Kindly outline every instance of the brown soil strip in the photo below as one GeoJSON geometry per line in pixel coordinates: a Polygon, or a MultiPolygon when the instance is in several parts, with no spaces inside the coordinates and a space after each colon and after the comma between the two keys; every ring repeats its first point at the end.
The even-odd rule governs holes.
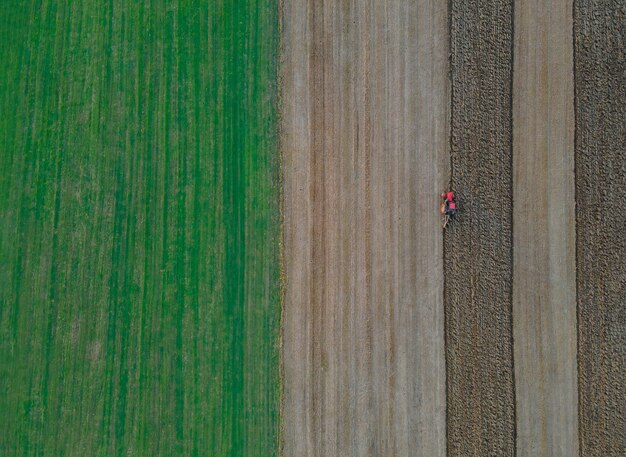
{"type": "Polygon", "coordinates": [[[338,3],[313,0],[288,0],[283,3],[282,114],[282,141],[285,187],[285,298],[283,320],[283,372],[282,443],[284,456],[445,456],[445,385],[443,307],[442,237],[437,207],[438,193],[448,179],[448,130],[447,14],[445,2],[364,1],[338,3]]]}
{"type": "Polygon", "coordinates": [[[459,0],[451,3],[452,151],[452,186],[460,195],[461,214],[446,231],[444,246],[447,380],[448,384],[448,456],[509,456],[515,452],[515,407],[512,335],[512,156],[511,107],[512,63],[512,2],[459,0]]]}
{"type": "Polygon", "coordinates": [[[574,151],[574,96],[572,28],[572,0],[517,1],[515,5],[514,96],[514,261],[513,308],[518,456],[574,456],[578,454],[577,413],[575,233],[574,151]]]}
{"type": "Polygon", "coordinates": [[[576,191],[577,249],[579,406],[580,452],[586,457],[626,456],[626,325],[626,197],[626,9],[622,0],[603,1],[577,0],[574,5],[576,120],[576,191]]]}

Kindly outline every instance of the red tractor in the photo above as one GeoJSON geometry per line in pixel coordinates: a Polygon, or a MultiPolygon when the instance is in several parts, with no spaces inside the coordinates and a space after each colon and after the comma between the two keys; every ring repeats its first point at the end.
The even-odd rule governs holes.
{"type": "Polygon", "coordinates": [[[451,218],[455,216],[458,210],[458,208],[456,200],[456,196],[454,192],[445,192],[440,195],[443,201],[441,207],[441,212],[444,217],[443,226],[444,230],[451,218]]]}

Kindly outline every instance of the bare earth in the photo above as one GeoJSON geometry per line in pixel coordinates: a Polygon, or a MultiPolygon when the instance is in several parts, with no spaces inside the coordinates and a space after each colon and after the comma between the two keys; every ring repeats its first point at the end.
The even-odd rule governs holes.
{"type": "Polygon", "coordinates": [[[518,2],[515,8],[515,31],[513,105],[513,224],[514,247],[513,284],[513,321],[517,432],[517,456],[578,456],[576,336],[575,196],[574,185],[574,93],[572,23],[572,0],[554,0],[549,2],[534,1],[518,2]]]}
{"type": "Polygon", "coordinates": [[[444,244],[447,386],[447,421],[448,455],[462,457],[489,457],[512,456],[515,451],[515,406],[512,325],[512,208],[512,118],[511,114],[512,40],[512,1],[460,0],[451,3],[451,164],[452,187],[459,193],[461,213],[455,223],[445,232],[444,244]]]}
{"type": "Polygon", "coordinates": [[[285,263],[286,285],[283,322],[283,451],[285,456],[445,456],[445,379],[443,313],[442,235],[437,207],[438,194],[448,183],[448,51],[446,2],[368,1],[338,4],[315,1],[296,0],[283,3],[282,141],[285,188],[285,263]]]}
{"type": "Polygon", "coordinates": [[[576,67],[576,195],[577,249],[579,398],[580,454],[586,457],[616,457],[626,455],[626,208],[626,57],[626,8],[622,0],[600,2],[589,0],[574,0],[574,23],[576,67]]]}

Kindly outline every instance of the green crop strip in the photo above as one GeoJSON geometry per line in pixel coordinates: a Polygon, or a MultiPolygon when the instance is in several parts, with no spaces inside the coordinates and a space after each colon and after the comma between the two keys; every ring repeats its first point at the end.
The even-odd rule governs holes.
{"type": "Polygon", "coordinates": [[[269,0],[225,1],[7,0],[0,14],[0,168],[0,448],[0,455],[184,456],[272,456],[278,453],[280,273],[280,194],[276,104],[277,96],[278,2],[269,0]]]}

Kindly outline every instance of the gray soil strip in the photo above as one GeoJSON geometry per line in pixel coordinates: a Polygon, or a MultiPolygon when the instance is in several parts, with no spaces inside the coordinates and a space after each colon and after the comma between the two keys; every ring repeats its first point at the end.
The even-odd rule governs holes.
{"type": "Polygon", "coordinates": [[[339,3],[313,0],[287,0],[283,2],[282,71],[282,148],[284,160],[285,272],[282,353],[282,448],[284,456],[445,456],[445,366],[443,306],[442,235],[438,210],[438,194],[448,181],[448,28],[446,2],[392,0],[385,2],[371,0],[339,3]]]}
{"type": "Polygon", "coordinates": [[[576,195],[577,245],[579,409],[580,453],[586,457],[626,456],[626,181],[626,7],[621,0],[603,1],[577,0],[574,6],[576,119],[576,195]]]}
{"type": "Polygon", "coordinates": [[[451,3],[451,48],[452,114],[451,122],[452,188],[459,193],[461,214],[445,232],[444,245],[447,380],[448,456],[509,456],[515,453],[515,404],[512,335],[512,166],[511,98],[512,74],[512,2],[459,0],[451,3]]]}
{"type": "Polygon", "coordinates": [[[518,456],[574,456],[578,454],[577,413],[575,231],[574,150],[574,92],[572,28],[572,0],[554,0],[547,2],[534,0],[515,2],[515,33],[513,102],[514,176],[514,261],[513,310],[518,456]]]}

